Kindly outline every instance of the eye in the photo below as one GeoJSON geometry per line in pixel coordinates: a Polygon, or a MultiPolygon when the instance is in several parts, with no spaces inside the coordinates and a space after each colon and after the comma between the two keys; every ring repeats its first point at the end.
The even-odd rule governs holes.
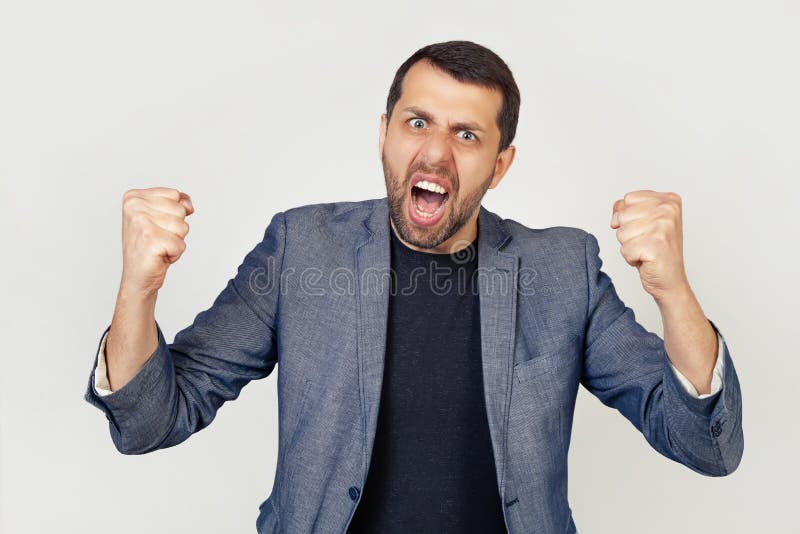
{"type": "Polygon", "coordinates": [[[465,134],[465,135],[466,136],[461,138],[468,141],[472,141],[477,139],[477,137],[471,132],[467,130],[462,130],[462,131],[458,133],[465,134]]]}
{"type": "Polygon", "coordinates": [[[415,127],[421,123],[423,126],[425,123],[425,119],[421,119],[421,118],[416,117],[414,118],[413,118],[408,121],[411,125],[412,129],[418,129],[420,128],[415,127]]]}

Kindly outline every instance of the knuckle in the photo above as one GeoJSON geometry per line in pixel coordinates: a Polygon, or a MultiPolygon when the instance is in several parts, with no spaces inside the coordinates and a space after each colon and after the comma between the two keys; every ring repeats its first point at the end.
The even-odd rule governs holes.
{"type": "Polygon", "coordinates": [[[675,202],[671,201],[663,201],[657,205],[658,209],[666,214],[671,215],[677,213],[679,207],[675,202]]]}
{"type": "Polygon", "coordinates": [[[623,198],[625,202],[634,202],[645,196],[648,194],[646,190],[633,190],[635,191],[630,191],[625,194],[623,198]]]}
{"type": "Polygon", "coordinates": [[[142,201],[140,197],[132,195],[127,195],[123,197],[122,205],[125,210],[132,210],[136,208],[142,201]]]}

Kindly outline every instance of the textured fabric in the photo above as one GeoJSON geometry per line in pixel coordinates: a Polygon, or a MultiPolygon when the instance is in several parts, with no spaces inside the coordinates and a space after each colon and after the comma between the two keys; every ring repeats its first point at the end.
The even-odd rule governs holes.
{"type": "MultiPolygon", "coordinates": [[[[277,468],[270,495],[262,504],[255,524],[259,532],[345,532],[359,501],[374,445],[386,350],[390,255],[390,241],[387,197],[363,201],[306,205],[275,214],[265,231],[263,240],[252,249],[214,302],[168,344],[157,322],[158,346],[142,368],[125,386],[104,397],[95,394],[92,371],[84,398],[106,414],[113,443],[122,454],[140,454],[176,445],[209,424],[225,401],[235,399],[248,381],[267,376],[278,366],[279,431],[277,468]]],[[[567,457],[577,391],[579,384],[631,422],[655,451],[707,477],[728,475],[738,467],[743,453],[742,402],[739,380],[725,340],[713,322],[708,320],[723,342],[724,372],[721,391],[700,400],[687,392],[670,366],[661,337],[643,328],[619,298],[609,277],[603,272],[596,237],[580,229],[568,227],[533,229],[479,208],[479,271],[481,348],[485,404],[506,528],[512,534],[577,532],[567,498],[567,457]]]]}
{"type": "Polygon", "coordinates": [[[420,252],[408,247],[391,231],[391,278],[384,380],[372,458],[361,500],[348,530],[352,534],[427,532],[444,534],[505,533],[502,505],[497,484],[482,381],[479,296],[477,280],[477,239],[455,254],[420,252]]]}
{"type": "MultiPolygon", "coordinates": [[[[702,399],[713,395],[721,390],[724,373],[724,361],[723,340],[720,333],[717,331],[718,345],[718,350],[709,393],[705,394],[698,394],[695,387],[692,384],[673,364],[669,363],[681,384],[691,396],[702,399]]],[[[104,347],[107,336],[107,331],[102,337],[99,349],[97,355],[97,364],[95,370],[95,393],[100,396],[104,396],[112,393],[110,385],[107,376],[104,347]]]]}

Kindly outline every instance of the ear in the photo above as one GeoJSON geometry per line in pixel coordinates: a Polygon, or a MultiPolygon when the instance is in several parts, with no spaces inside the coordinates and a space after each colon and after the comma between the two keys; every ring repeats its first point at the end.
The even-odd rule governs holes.
{"type": "Polygon", "coordinates": [[[514,145],[510,145],[499,154],[496,161],[493,178],[489,186],[489,190],[495,188],[500,182],[513,162],[516,150],[514,145]]]}
{"type": "Polygon", "coordinates": [[[387,128],[388,126],[386,113],[382,113],[380,122],[379,127],[379,158],[383,152],[383,148],[385,140],[387,128]]]}

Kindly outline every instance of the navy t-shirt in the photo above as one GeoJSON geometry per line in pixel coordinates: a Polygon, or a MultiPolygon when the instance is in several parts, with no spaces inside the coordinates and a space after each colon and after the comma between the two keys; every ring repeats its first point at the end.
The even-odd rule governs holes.
{"type": "Polygon", "coordinates": [[[348,529],[348,533],[506,533],[485,406],[481,357],[480,312],[477,279],[477,238],[466,248],[454,254],[419,252],[404,246],[391,229],[391,286],[384,374],[374,447],[362,497],[348,529]]]}

